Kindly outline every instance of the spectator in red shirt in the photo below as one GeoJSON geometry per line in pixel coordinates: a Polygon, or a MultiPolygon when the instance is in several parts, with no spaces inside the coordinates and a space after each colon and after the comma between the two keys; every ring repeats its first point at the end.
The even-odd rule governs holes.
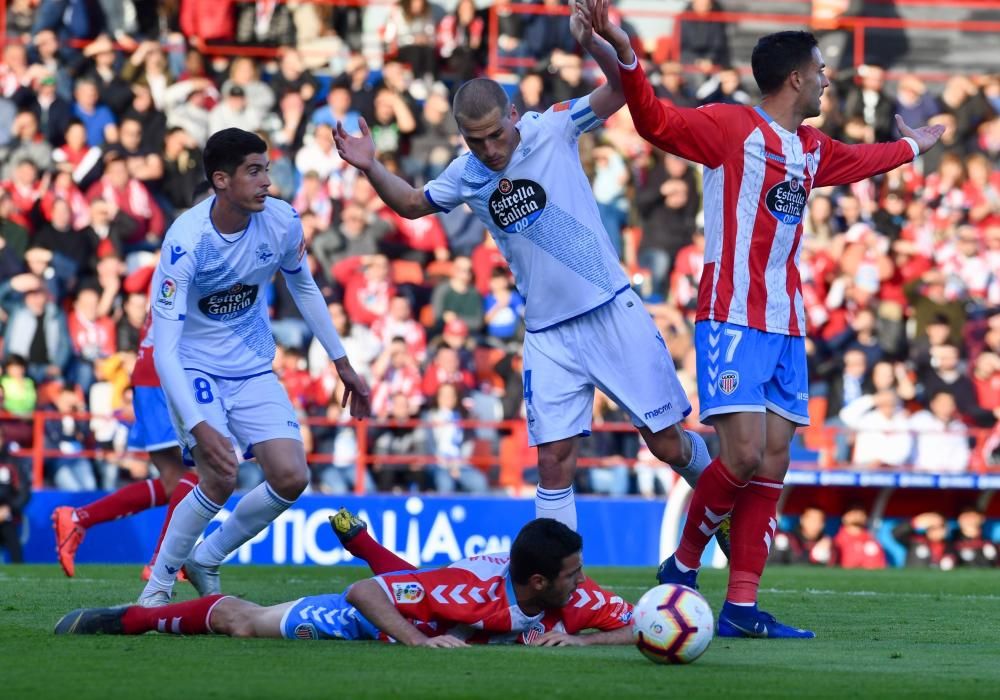
{"type": "Polygon", "coordinates": [[[425,397],[430,398],[435,396],[439,387],[444,384],[453,384],[464,393],[471,391],[475,385],[474,375],[469,371],[461,367],[459,354],[455,349],[443,344],[438,350],[423,376],[422,390],[425,397]]]}
{"type": "Polygon", "coordinates": [[[484,296],[490,293],[490,282],[494,269],[507,269],[508,265],[492,236],[484,228],[484,237],[482,243],[475,247],[471,256],[476,288],[479,293],[484,296]]]}
{"type": "Polygon", "coordinates": [[[35,229],[33,219],[35,207],[47,188],[48,184],[48,178],[39,179],[37,165],[29,159],[25,158],[16,163],[10,179],[0,183],[0,187],[9,194],[14,209],[7,218],[31,232],[35,229]]]}
{"type": "Polygon", "coordinates": [[[376,320],[385,315],[388,311],[391,297],[395,296],[396,290],[389,278],[389,260],[383,255],[349,257],[336,264],[333,270],[334,278],[345,288],[344,305],[351,322],[372,327],[376,320]]]}
{"type": "Polygon", "coordinates": [[[406,343],[408,352],[419,362],[423,361],[426,354],[426,334],[423,326],[412,317],[411,305],[409,299],[398,294],[390,300],[388,313],[375,320],[372,326],[372,331],[383,346],[387,346],[394,338],[403,338],[406,343]]]}
{"type": "Polygon", "coordinates": [[[983,352],[975,360],[973,376],[973,382],[975,386],[978,405],[984,409],[992,412],[1000,420],[1000,356],[990,352],[983,352]]]}
{"type": "Polygon", "coordinates": [[[273,365],[279,379],[286,390],[293,405],[298,410],[304,410],[310,407],[315,394],[313,378],[308,371],[305,360],[302,354],[297,348],[277,346],[273,365]]]}
{"type": "Polygon", "coordinates": [[[842,526],[834,538],[832,564],[847,569],[883,569],[886,565],[885,552],[867,527],[868,517],[864,508],[859,505],[848,507],[842,517],[842,526]]]}
{"type": "Polygon", "coordinates": [[[441,260],[448,260],[450,256],[446,232],[436,216],[426,216],[416,219],[407,219],[390,210],[387,217],[396,230],[384,239],[383,247],[390,257],[416,261],[425,264],[432,259],[441,260]]]}
{"type": "Polygon", "coordinates": [[[191,38],[194,47],[202,47],[206,41],[230,42],[234,39],[235,25],[234,0],[216,0],[212,2],[204,2],[204,0],[181,0],[180,7],[180,26],[184,35],[191,38]]]}
{"type": "Polygon", "coordinates": [[[768,560],[773,563],[788,564],[798,564],[829,565],[832,554],[832,538],[825,533],[826,516],[823,510],[816,506],[808,506],[803,511],[795,528],[790,531],[777,531],[768,560]]]}
{"type": "Polygon", "coordinates": [[[374,384],[372,391],[372,414],[383,418],[388,415],[393,396],[404,395],[409,405],[411,414],[416,414],[425,400],[421,392],[421,376],[416,359],[409,353],[405,340],[397,337],[390,342],[381,356],[374,363],[372,369],[374,384]]]}
{"type": "Polygon", "coordinates": [[[165,220],[163,212],[142,182],[130,176],[125,159],[119,152],[109,152],[104,157],[104,175],[88,189],[87,199],[102,199],[112,205],[115,212],[120,211],[127,215],[136,225],[129,238],[123,240],[126,252],[137,250],[156,250],[165,231],[165,220]]]}
{"type": "Polygon", "coordinates": [[[116,352],[116,331],[114,323],[111,318],[98,316],[99,293],[93,287],[85,287],[79,291],[71,312],[68,317],[68,327],[75,357],[69,372],[70,381],[79,385],[86,395],[94,379],[94,362],[110,356],[116,352]]]}

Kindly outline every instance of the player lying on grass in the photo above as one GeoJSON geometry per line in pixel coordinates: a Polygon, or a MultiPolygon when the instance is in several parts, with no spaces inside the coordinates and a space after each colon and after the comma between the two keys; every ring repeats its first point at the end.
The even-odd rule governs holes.
{"type": "Polygon", "coordinates": [[[460,647],[475,643],[515,643],[550,646],[630,644],[632,605],[583,576],[581,536],[553,519],[534,519],[521,529],[508,554],[480,555],[440,568],[418,570],[373,542],[360,522],[343,510],[331,523],[349,551],[369,553],[376,576],[354,583],[343,593],[310,596],[266,608],[231,596],[214,595],[156,608],[129,606],[75,610],[62,618],[55,627],[55,634],[141,634],[150,631],[179,634],[224,634],[237,637],[395,641],[409,646],[460,647]],[[384,567],[400,568],[388,573],[384,567]]]}

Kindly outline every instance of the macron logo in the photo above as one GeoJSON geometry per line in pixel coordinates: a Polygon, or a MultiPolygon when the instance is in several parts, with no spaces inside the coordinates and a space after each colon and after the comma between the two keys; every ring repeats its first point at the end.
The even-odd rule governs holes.
{"type": "Polygon", "coordinates": [[[176,264],[178,260],[186,254],[186,251],[178,245],[173,245],[170,251],[171,260],[171,264],[176,264]]]}
{"type": "Polygon", "coordinates": [[[672,403],[668,402],[668,403],[651,411],[649,411],[644,414],[644,418],[648,419],[656,417],[664,413],[672,408],[672,403]]]}

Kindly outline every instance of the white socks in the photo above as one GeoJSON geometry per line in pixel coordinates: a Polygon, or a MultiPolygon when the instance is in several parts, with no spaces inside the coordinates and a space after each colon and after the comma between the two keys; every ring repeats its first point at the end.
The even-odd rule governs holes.
{"type": "Polygon", "coordinates": [[[204,540],[194,553],[194,560],[204,566],[218,566],[230,554],[261,531],[294,503],[277,495],[267,482],[263,482],[242,497],[233,511],[222,525],[204,540]]]}
{"type": "Polygon", "coordinates": [[[536,518],[551,518],[563,523],[573,530],[577,530],[577,517],[575,503],[575,494],[572,486],[562,489],[545,489],[539,486],[536,491],[535,502],[535,512],[536,518]]]}
{"type": "Polygon", "coordinates": [[[701,435],[692,431],[686,430],[684,431],[691,441],[691,458],[689,462],[686,466],[682,467],[671,465],[673,470],[680,476],[693,488],[694,488],[702,472],[708,467],[712,460],[705,442],[701,435]]]}
{"type": "Polygon", "coordinates": [[[175,507],[149,579],[143,594],[158,590],[171,590],[176,579],[177,573],[187,560],[197,540],[208,524],[222,508],[222,504],[216,504],[206,497],[198,485],[175,507]]]}

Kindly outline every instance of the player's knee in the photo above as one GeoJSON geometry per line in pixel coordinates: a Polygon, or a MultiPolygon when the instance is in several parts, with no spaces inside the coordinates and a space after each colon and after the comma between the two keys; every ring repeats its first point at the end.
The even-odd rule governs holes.
{"type": "Polygon", "coordinates": [[[763,452],[752,445],[740,445],[732,450],[725,464],[734,475],[744,480],[748,479],[760,471],[764,461],[763,452]]]}
{"type": "Polygon", "coordinates": [[[281,497],[292,502],[299,497],[308,485],[308,470],[288,470],[288,471],[273,475],[268,481],[274,491],[281,497]]]}

